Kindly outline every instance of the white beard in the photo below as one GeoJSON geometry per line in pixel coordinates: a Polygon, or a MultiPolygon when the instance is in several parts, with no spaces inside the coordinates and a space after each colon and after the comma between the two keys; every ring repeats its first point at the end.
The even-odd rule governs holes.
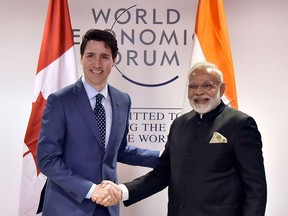
{"type": "Polygon", "coordinates": [[[221,102],[220,91],[218,90],[217,94],[213,98],[209,96],[194,96],[189,102],[191,106],[196,112],[200,114],[204,114],[209,112],[217,107],[220,103],[221,102]],[[195,101],[195,99],[199,98],[203,98],[207,99],[208,97],[209,101],[208,104],[196,104],[195,101]]]}

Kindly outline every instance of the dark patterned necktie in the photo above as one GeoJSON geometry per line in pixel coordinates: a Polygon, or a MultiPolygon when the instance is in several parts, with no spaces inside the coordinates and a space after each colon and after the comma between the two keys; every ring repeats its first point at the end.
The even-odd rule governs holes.
{"type": "Polygon", "coordinates": [[[94,113],[98,126],[101,139],[101,145],[103,149],[104,151],[105,149],[105,142],[106,124],[106,120],[104,107],[101,103],[102,98],[105,97],[100,93],[96,95],[96,104],[94,109],[94,113]]]}

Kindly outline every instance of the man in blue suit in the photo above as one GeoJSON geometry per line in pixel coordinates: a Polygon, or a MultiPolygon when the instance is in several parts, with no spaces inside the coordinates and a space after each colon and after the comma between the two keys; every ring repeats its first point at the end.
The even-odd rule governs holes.
{"type": "Polygon", "coordinates": [[[49,96],[43,115],[37,153],[37,160],[40,171],[48,177],[43,206],[43,216],[115,216],[119,216],[119,205],[105,207],[93,203],[90,198],[102,194],[104,189],[100,184],[104,178],[117,183],[117,162],[121,162],[126,164],[153,167],[158,163],[159,152],[135,147],[127,145],[128,124],[131,101],[129,96],[106,83],[112,68],[115,64],[118,49],[116,40],[112,34],[106,31],[92,29],[87,31],[83,38],[80,48],[81,60],[84,75],[76,83],[54,93],[49,96]],[[102,96],[101,103],[105,110],[103,144],[101,141],[98,123],[101,119],[97,115],[94,110],[96,103],[96,96],[99,92],[102,96]]]}

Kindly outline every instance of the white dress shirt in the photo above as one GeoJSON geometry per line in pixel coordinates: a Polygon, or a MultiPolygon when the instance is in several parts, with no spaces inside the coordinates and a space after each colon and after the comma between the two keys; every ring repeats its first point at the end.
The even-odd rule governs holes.
{"type": "MultiPolygon", "coordinates": [[[[96,95],[99,93],[100,93],[104,96],[101,101],[101,102],[104,107],[106,119],[106,129],[105,144],[105,148],[106,148],[109,141],[110,134],[111,130],[112,122],[112,110],[111,99],[109,95],[108,89],[108,85],[106,83],[106,86],[101,90],[103,91],[99,92],[94,88],[89,84],[86,82],[84,77],[83,75],[81,79],[88,97],[91,107],[91,108],[93,111],[96,104],[96,95]]],[[[96,185],[94,182],[92,186],[86,195],[86,199],[90,199],[93,192],[96,186],[96,185]]]]}

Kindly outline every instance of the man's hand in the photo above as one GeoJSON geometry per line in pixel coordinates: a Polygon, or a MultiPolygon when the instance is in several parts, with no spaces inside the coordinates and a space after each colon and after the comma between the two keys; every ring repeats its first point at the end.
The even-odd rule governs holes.
{"type": "Polygon", "coordinates": [[[91,200],[96,203],[101,205],[105,206],[105,207],[114,205],[118,203],[122,200],[122,191],[120,187],[114,183],[110,181],[105,180],[101,182],[101,184],[96,185],[96,186],[91,197],[91,200]]]}

